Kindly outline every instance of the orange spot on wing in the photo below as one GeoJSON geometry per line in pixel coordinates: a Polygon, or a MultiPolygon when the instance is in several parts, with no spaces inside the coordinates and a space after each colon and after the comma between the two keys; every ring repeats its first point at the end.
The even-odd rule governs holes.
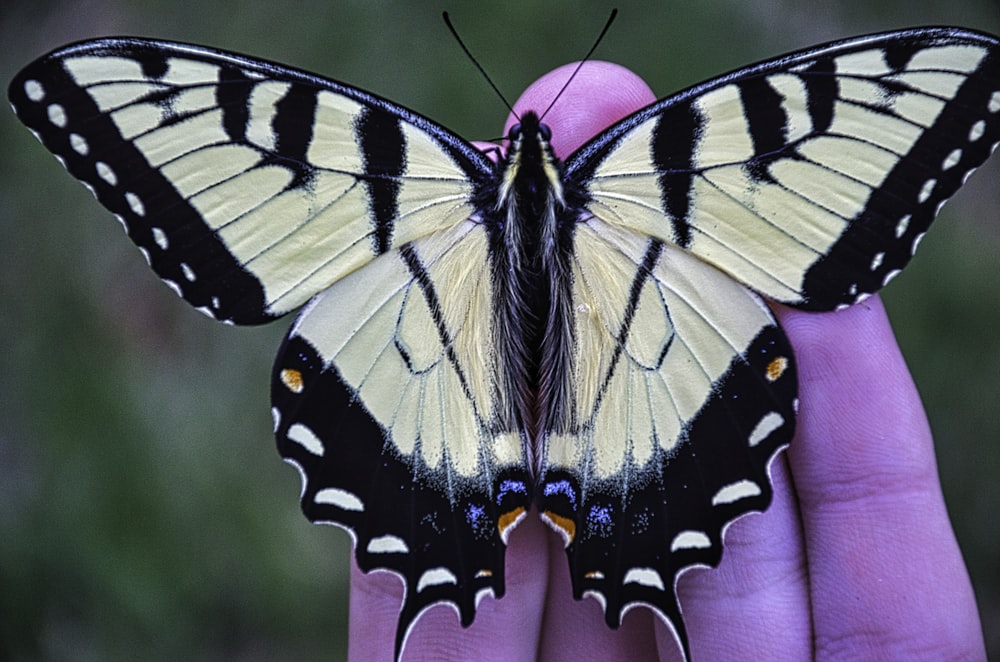
{"type": "Polygon", "coordinates": [[[304,388],[304,382],[303,377],[300,371],[292,369],[283,369],[280,373],[280,378],[283,384],[291,391],[295,393],[301,393],[304,388]]]}
{"type": "Polygon", "coordinates": [[[519,507],[502,514],[498,519],[498,528],[502,539],[505,541],[509,532],[508,529],[516,524],[524,515],[526,511],[524,507],[519,507]]]}
{"type": "Polygon", "coordinates": [[[782,356],[773,359],[768,365],[765,372],[765,375],[768,381],[774,382],[783,375],[788,366],[788,361],[787,357],[782,356]]]}
{"type": "Polygon", "coordinates": [[[559,533],[563,536],[566,547],[572,542],[575,536],[575,522],[568,518],[559,515],[551,511],[545,511],[542,515],[543,519],[559,533]]]}

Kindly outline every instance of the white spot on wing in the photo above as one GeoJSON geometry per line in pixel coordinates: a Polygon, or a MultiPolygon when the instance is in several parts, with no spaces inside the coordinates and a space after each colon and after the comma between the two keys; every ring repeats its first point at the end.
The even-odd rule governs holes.
{"type": "Polygon", "coordinates": [[[761,491],[759,486],[750,480],[744,479],[730,484],[720,489],[712,498],[712,505],[715,506],[732,503],[743,499],[761,495],[761,491]]]}
{"type": "Polygon", "coordinates": [[[925,233],[920,233],[914,238],[911,249],[911,253],[914,254],[917,250],[920,243],[924,237],[925,233]]]}
{"type": "Polygon", "coordinates": [[[254,70],[246,69],[241,69],[242,74],[249,78],[257,80],[262,80],[267,77],[263,74],[254,70]]]}
{"type": "Polygon", "coordinates": [[[607,607],[607,603],[606,598],[603,593],[595,590],[588,590],[583,593],[584,597],[590,597],[594,599],[598,602],[601,607],[602,611],[606,611],[607,607]]]}
{"type": "Polygon", "coordinates": [[[288,464],[294,467],[299,472],[301,484],[300,495],[300,499],[303,497],[308,487],[308,477],[302,466],[292,458],[288,457],[284,457],[283,460],[288,464]]]}
{"type": "Polygon", "coordinates": [[[39,102],[45,97],[45,90],[43,85],[37,80],[31,79],[24,82],[24,90],[27,97],[34,102],[39,102]]]}
{"type": "Polygon", "coordinates": [[[325,451],[324,445],[311,429],[301,423],[296,423],[289,427],[287,435],[289,439],[297,443],[311,453],[318,456],[323,456],[325,451]]]}
{"type": "Polygon", "coordinates": [[[109,165],[102,161],[97,161],[95,164],[96,171],[99,177],[111,186],[116,186],[118,182],[117,176],[113,169],[109,165]]]}
{"type": "Polygon", "coordinates": [[[64,128],[67,123],[67,118],[64,107],[59,104],[50,104],[47,109],[47,115],[50,122],[54,125],[60,128],[64,128]]]}
{"type": "Polygon", "coordinates": [[[426,570],[420,577],[417,584],[417,593],[430,586],[438,585],[448,583],[453,584],[457,584],[457,578],[451,571],[443,567],[426,570]]]}
{"type": "Polygon", "coordinates": [[[661,576],[654,568],[639,568],[635,567],[628,570],[623,579],[623,584],[636,583],[661,590],[665,590],[664,584],[661,576]]]}
{"type": "Polygon", "coordinates": [[[748,438],[748,443],[750,447],[754,447],[767,438],[770,434],[784,425],[785,421],[783,417],[776,411],[772,411],[763,416],[752,431],[748,438]]]}
{"type": "Polygon", "coordinates": [[[183,297],[183,291],[181,287],[174,281],[169,279],[163,279],[163,282],[179,296],[183,297]]]}
{"type": "Polygon", "coordinates": [[[929,199],[936,185],[937,180],[933,178],[929,178],[923,185],[918,196],[918,202],[922,204],[929,199]]]}
{"type": "Polygon", "coordinates": [[[182,262],[180,265],[182,272],[186,279],[190,282],[194,282],[196,279],[196,275],[192,268],[186,263],[182,262]]]}
{"type": "Polygon", "coordinates": [[[84,137],[77,133],[70,133],[69,140],[70,144],[74,151],[75,151],[82,156],[86,156],[89,152],[89,145],[84,137]]]}
{"type": "Polygon", "coordinates": [[[494,597],[495,595],[492,587],[486,587],[476,592],[475,598],[475,605],[478,610],[479,605],[483,598],[489,596],[494,597]]]}
{"type": "Polygon", "coordinates": [[[895,232],[896,238],[901,238],[906,231],[908,227],[910,221],[912,217],[911,214],[907,214],[902,217],[895,228],[895,232]]]}
{"type": "Polygon", "coordinates": [[[994,113],[1000,112],[1000,90],[993,92],[988,103],[988,108],[989,112],[994,113]]]}
{"type": "Polygon", "coordinates": [[[882,285],[885,286],[892,280],[900,273],[900,269],[895,269],[889,271],[884,278],[882,285]]]}
{"type": "Polygon", "coordinates": [[[169,244],[168,239],[166,234],[161,228],[157,227],[153,227],[151,230],[155,243],[163,250],[167,250],[169,244]]]}
{"type": "Polygon", "coordinates": [[[671,543],[671,552],[675,552],[680,549],[706,549],[711,547],[711,540],[703,531],[686,530],[677,534],[671,543]]]}
{"type": "Polygon", "coordinates": [[[874,271],[881,265],[884,258],[885,254],[884,252],[878,252],[873,258],[870,267],[870,271],[874,271]]]}
{"type": "Polygon", "coordinates": [[[408,553],[409,549],[404,540],[396,536],[390,535],[384,535],[370,540],[366,549],[368,553],[378,554],[387,553],[408,553]]]}
{"type": "Polygon", "coordinates": [[[962,155],[962,149],[956,148],[951,151],[942,163],[942,170],[947,170],[955,166],[960,162],[962,155]]]}
{"type": "Polygon", "coordinates": [[[281,419],[281,415],[280,410],[276,407],[272,406],[271,411],[272,418],[273,422],[273,432],[276,433],[280,424],[281,419]]]}
{"type": "Polygon", "coordinates": [[[969,142],[977,142],[985,133],[986,124],[984,120],[979,120],[974,123],[970,130],[968,138],[969,142]]]}
{"type": "Polygon", "coordinates": [[[129,206],[134,213],[139,216],[144,216],[146,211],[142,201],[134,192],[126,192],[125,198],[129,206]]]}
{"type": "Polygon", "coordinates": [[[314,503],[332,505],[344,510],[360,512],[364,512],[364,504],[355,494],[339,488],[326,488],[317,492],[314,499],[314,503]]]}

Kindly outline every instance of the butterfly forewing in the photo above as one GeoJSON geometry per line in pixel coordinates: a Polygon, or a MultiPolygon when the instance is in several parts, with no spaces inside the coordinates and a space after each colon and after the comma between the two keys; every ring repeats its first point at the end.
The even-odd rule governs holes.
{"type": "Polygon", "coordinates": [[[568,175],[585,181],[593,201],[590,210],[603,220],[679,245],[772,299],[809,309],[826,310],[855,303],[881,288],[906,265],[939,208],[989,155],[1000,139],[1000,57],[994,37],[951,28],[890,33],[833,44],[748,67],[656,103],[608,130],[567,161],[568,175]]]}
{"type": "Polygon", "coordinates": [[[494,166],[465,142],[410,111],[353,88],[270,63],[186,45],[130,39],[110,39],[84,43],[56,51],[23,70],[10,85],[11,100],[19,116],[81,181],[120,219],[155,271],[192,305],[219,320],[255,324],[294,310],[324,288],[395,246],[460,222],[472,214],[470,200],[494,166]]]}

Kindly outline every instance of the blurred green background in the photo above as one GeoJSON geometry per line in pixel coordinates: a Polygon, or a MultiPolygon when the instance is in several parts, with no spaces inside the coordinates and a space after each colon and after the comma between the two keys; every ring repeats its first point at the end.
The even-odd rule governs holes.
{"type": "MultiPolygon", "coordinates": [[[[336,528],[310,526],[298,511],[299,476],[277,458],[270,432],[268,390],[270,365],[287,323],[249,329],[222,327],[191,311],[154,277],[113,219],[7,113],[0,113],[0,291],[2,295],[0,370],[0,660],[341,659],[346,653],[348,537],[336,528]]],[[[586,52],[613,5],[622,11],[597,56],[635,69],[661,96],[717,73],[794,48],[860,33],[919,24],[958,24],[1000,33],[1000,7],[995,0],[790,2],[786,1],[628,2],[320,2],[279,3],[251,0],[222,2],[85,0],[0,8],[0,80],[6,81],[27,61],[65,42],[101,35],[135,34],[208,44],[288,63],[370,89],[435,118],[469,138],[498,136],[507,112],[458,49],[439,17],[446,8],[483,65],[512,99],[537,76],[586,52]]],[[[1000,160],[995,157],[944,212],[915,262],[883,295],[934,427],[945,497],[975,585],[991,655],[1000,658],[1000,332],[1000,160]]]]}

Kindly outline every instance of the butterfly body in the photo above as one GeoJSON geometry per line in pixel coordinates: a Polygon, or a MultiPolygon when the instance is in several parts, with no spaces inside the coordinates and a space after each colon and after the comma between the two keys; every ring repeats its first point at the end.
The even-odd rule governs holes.
{"type": "Polygon", "coordinates": [[[272,410],[280,454],[303,473],[302,508],[310,520],[336,524],[351,532],[360,568],[398,573],[407,587],[396,637],[397,655],[422,611],[439,602],[451,603],[468,626],[483,595],[504,593],[504,552],[511,530],[534,508],[566,545],[575,597],[595,596],[612,628],[635,603],[649,605],[672,627],[685,653],[689,650],[674,585],[691,565],[718,565],[726,526],[741,515],[766,508],[772,498],[769,465],[792,438],[798,401],[794,354],[764,298],[811,310],[830,310],[863,300],[904,268],[938,209],[1000,141],[1000,46],[994,37],[951,27],[884,33],[822,46],[744,68],[663,99],[616,123],[561,162],[551,150],[551,131],[533,112],[523,113],[498,164],[446,129],[408,109],[353,87],[261,60],[198,47],[128,38],[99,40],[62,48],[30,65],[11,82],[10,97],[19,116],[121,222],[159,275],[194,307],[223,322],[262,323],[303,306],[280,348],[272,376],[272,410]]]}

